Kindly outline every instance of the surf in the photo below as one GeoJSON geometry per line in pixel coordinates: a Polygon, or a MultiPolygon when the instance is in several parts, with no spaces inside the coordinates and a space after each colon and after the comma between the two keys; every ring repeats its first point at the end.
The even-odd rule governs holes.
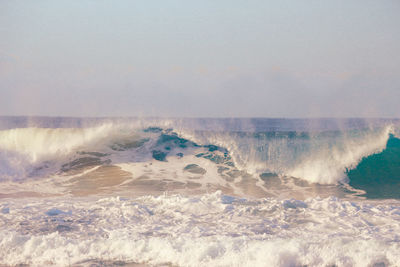
{"type": "MultiPolygon", "coordinates": [[[[355,189],[365,189],[363,182],[368,183],[368,177],[361,178],[355,174],[367,158],[391,148],[396,136],[396,126],[389,124],[377,127],[325,130],[290,130],[286,131],[246,129],[235,122],[232,128],[226,121],[217,129],[211,129],[198,122],[196,127],[194,122],[183,124],[178,122],[144,123],[112,122],[108,121],[89,127],[65,128],[44,128],[34,127],[0,130],[0,181],[24,182],[46,178],[55,180],[61,177],[83,177],[91,171],[121,170],[131,183],[139,186],[140,177],[148,177],[148,184],[158,184],[160,189],[171,188],[168,184],[180,185],[184,190],[192,188],[203,188],[206,192],[210,186],[228,192],[245,195],[250,192],[257,195],[269,195],[273,190],[275,195],[286,186],[293,188],[300,184],[312,187],[319,185],[336,186],[349,185],[355,189]],[[157,173],[163,168],[164,176],[157,173]]],[[[397,169],[393,169],[392,177],[396,177],[397,169]]],[[[392,160],[390,155],[385,161],[392,160]]],[[[215,120],[210,121],[215,124],[215,120]]]]}
{"type": "Polygon", "coordinates": [[[0,257],[3,264],[9,265],[28,264],[33,266],[54,265],[127,265],[131,264],[204,266],[215,265],[243,266],[250,265],[326,266],[335,265],[386,266],[399,264],[398,227],[400,218],[398,189],[400,157],[399,124],[383,121],[371,125],[358,120],[349,122],[348,126],[333,127],[331,121],[312,126],[315,122],[292,120],[218,120],[212,119],[190,120],[149,120],[145,121],[110,119],[102,120],[69,120],[64,126],[62,119],[55,122],[45,119],[31,125],[9,123],[7,128],[0,130],[0,257]]]}

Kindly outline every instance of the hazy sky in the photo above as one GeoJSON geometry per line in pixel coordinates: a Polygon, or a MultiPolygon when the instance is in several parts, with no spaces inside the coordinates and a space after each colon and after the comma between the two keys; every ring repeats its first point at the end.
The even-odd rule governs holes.
{"type": "Polygon", "coordinates": [[[282,117],[400,117],[400,0],[295,0],[289,1],[179,0],[129,0],[109,1],[93,0],[0,0],[0,115],[121,116],[282,117]]]}

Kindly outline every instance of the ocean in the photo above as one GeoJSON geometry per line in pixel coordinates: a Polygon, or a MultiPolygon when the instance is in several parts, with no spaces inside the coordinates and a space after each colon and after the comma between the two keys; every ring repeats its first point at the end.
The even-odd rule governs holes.
{"type": "Polygon", "coordinates": [[[199,118],[87,118],[30,117],[0,117],[0,265],[65,266],[400,266],[400,119],[316,119],[239,118],[223,119],[199,118]]]}

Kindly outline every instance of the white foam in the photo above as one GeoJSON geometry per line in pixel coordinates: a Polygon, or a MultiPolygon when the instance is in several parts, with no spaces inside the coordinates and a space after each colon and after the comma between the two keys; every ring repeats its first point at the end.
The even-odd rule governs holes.
{"type": "Polygon", "coordinates": [[[23,179],[28,176],[30,172],[34,169],[35,165],[47,161],[55,161],[66,157],[73,152],[80,148],[94,146],[107,137],[113,129],[112,124],[89,128],[59,128],[55,129],[49,128],[19,128],[0,131],[0,180],[18,180],[23,179]]]}
{"type": "Polygon", "coordinates": [[[26,155],[30,162],[35,162],[47,156],[52,156],[58,154],[65,155],[83,146],[87,146],[110,135],[110,132],[113,128],[112,124],[111,124],[90,128],[58,128],[54,129],[50,128],[20,128],[0,131],[0,149],[7,151],[17,152],[20,154],[26,155]]]}
{"type": "Polygon", "coordinates": [[[0,131],[0,180],[6,181],[19,180],[23,180],[30,176],[36,169],[45,166],[48,170],[47,174],[53,174],[60,170],[60,164],[65,163],[69,157],[80,151],[91,151],[107,153],[111,151],[109,146],[114,142],[122,142],[126,140],[132,141],[136,138],[141,138],[137,134],[137,129],[135,125],[106,123],[95,127],[83,128],[19,128],[0,131]]]}
{"type": "Polygon", "coordinates": [[[198,133],[191,131],[181,131],[181,135],[202,144],[212,144],[227,148],[235,164],[239,168],[255,175],[265,172],[270,172],[285,176],[290,176],[303,179],[312,183],[329,184],[333,184],[346,181],[346,169],[354,168],[363,158],[372,154],[380,152],[385,148],[389,135],[395,133],[394,125],[389,125],[379,129],[370,129],[354,131],[343,131],[336,135],[324,137],[322,133],[310,134],[309,138],[296,138],[256,137],[236,136],[226,132],[218,133],[198,133]]]}
{"type": "Polygon", "coordinates": [[[0,201],[0,210],[8,211],[0,214],[0,263],[9,265],[26,264],[37,266],[49,265],[66,266],[89,260],[136,262],[152,264],[167,264],[183,266],[322,266],[332,265],[341,266],[371,266],[375,264],[383,264],[396,266],[400,264],[400,205],[399,201],[360,203],[344,201],[333,197],[325,199],[313,198],[305,201],[270,199],[246,200],[223,195],[218,192],[195,197],[184,197],[176,195],[155,197],[128,198],[114,197],[99,199],[94,198],[72,199],[67,198],[4,200],[0,201]]]}
{"type": "Polygon", "coordinates": [[[385,147],[390,133],[393,133],[393,128],[389,126],[378,132],[371,131],[360,137],[352,138],[348,136],[344,136],[340,143],[333,146],[322,146],[317,150],[309,154],[305,157],[291,169],[287,170],[287,174],[291,176],[301,178],[311,182],[323,184],[333,184],[342,181],[346,181],[345,170],[355,168],[360,161],[365,157],[382,151],[385,147]]]}
{"type": "MultiPolygon", "coordinates": [[[[244,195],[242,188],[237,183],[229,182],[218,173],[218,165],[209,160],[189,154],[181,158],[176,156],[172,156],[168,157],[168,162],[154,160],[142,162],[123,163],[115,164],[118,166],[124,171],[131,173],[132,177],[123,183],[119,188],[121,190],[131,190],[132,188],[128,186],[127,189],[122,188],[124,184],[128,184],[137,179],[146,179],[149,181],[167,181],[171,184],[167,188],[173,192],[177,193],[190,194],[201,192],[212,192],[219,188],[219,189],[224,188],[233,194],[240,195],[244,195]],[[192,164],[196,164],[200,168],[204,169],[206,173],[193,173],[185,170],[185,167],[192,164]],[[191,184],[196,187],[189,189],[184,186],[180,188],[173,185],[174,181],[180,184],[191,184]]],[[[155,192],[148,188],[149,192],[155,192]]],[[[238,178],[236,182],[239,182],[240,178],[238,178]]],[[[162,193],[160,190],[158,193],[162,193]]],[[[154,190],[157,191],[156,187],[154,190]]]]}

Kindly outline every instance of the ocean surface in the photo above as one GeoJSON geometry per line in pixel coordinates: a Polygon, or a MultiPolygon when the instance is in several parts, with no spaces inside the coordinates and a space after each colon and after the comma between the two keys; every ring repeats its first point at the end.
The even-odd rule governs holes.
{"type": "Polygon", "coordinates": [[[258,118],[236,119],[81,118],[31,117],[0,117],[0,265],[63,266],[400,266],[400,119],[276,119],[258,118]]]}

